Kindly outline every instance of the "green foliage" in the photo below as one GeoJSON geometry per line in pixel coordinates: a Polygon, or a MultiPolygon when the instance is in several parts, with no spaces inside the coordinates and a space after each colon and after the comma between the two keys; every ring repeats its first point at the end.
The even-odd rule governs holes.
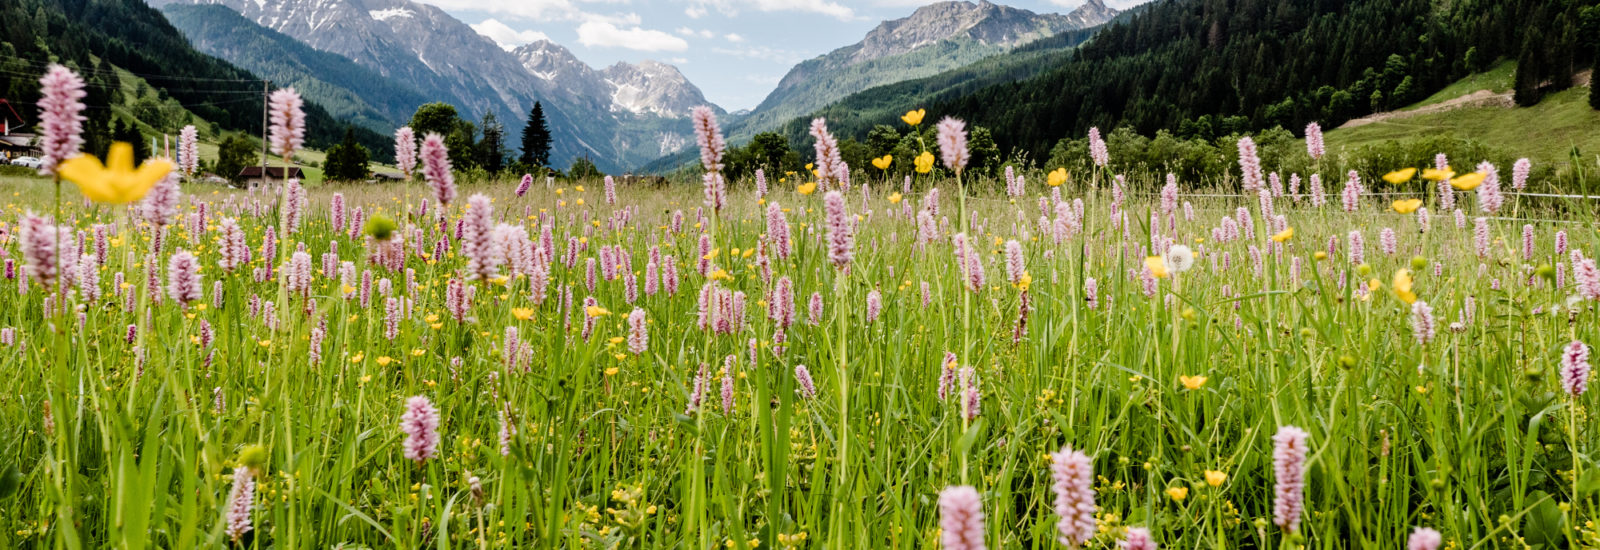
{"type": "Polygon", "coordinates": [[[726,155],[724,172],[731,179],[743,179],[752,177],[757,169],[762,169],[769,179],[774,179],[787,170],[799,170],[799,155],[791,149],[787,139],[774,132],[764,132],[756,135],[744,147],[732,147],[726,155]]]}
{"type": "Polygon", "coordinates": [[[593,162],[586,157],[577,157],[573,162],[567,173],[568,177],[575,180],[589,180],[604,177],[605,174],[600,171],[593,162]]]}
{"type": "Polygon", "coordinates": [[[343,142],[327,150],[325,163],[323,167],[326,180],[339,181],[356,181],[366,179],[370,173],[368,163],[368,152],[365,147],[355,141],[353,128],[346,131],[346,136],[343,142]]]}
{"type": "Polygon", "coordinates": [[[447,136],[457,127],[460,121],[454,106],[443,102],[433,102],[419,106],[411,118],[409,125],[413,130],[420,140],[430,133],[436,133],[442,136],[447,136]]]}
{"type": "Polygon", "coordinates": [[[133,122],[121,119],[120,123],[114,118],[111,127],[111,140],[115,142],[125,142],[131,144],[134,152],[134,161],[136,165],[151,157],[150,142],[133,122]]]}
{"type": "Polygon", "coordinates": [[[250,139],[238,133],[227,133],[222,138],[218,146],[218,159],[214,168],[215,174],[235,182],[240,182],[239,174],[246,166],[259,165],[259,151],[250,139]]]}

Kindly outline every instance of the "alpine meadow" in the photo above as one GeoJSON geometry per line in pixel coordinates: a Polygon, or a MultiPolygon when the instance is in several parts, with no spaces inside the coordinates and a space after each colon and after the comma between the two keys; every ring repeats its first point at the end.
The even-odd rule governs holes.
{"type": "Polygon", "coordinates": [[[0,9],[0,370],[12,381],[0,395],[0,546],[11,548],[795,549],[1600,549],[1600,391],[1588,392],[1600,320],[1600,0],[1103,0],[934,3],[722,0],[496,3],[455,0],[7,0],[0,9]]]}

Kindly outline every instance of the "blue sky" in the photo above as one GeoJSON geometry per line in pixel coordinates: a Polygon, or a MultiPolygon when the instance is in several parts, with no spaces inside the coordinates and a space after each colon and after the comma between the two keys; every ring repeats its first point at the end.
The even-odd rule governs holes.
{"type": "MultiPolygon", "coordinates": [[[[883,20],[905,17],[928,0],[419,0],[440,7],[508,48],[545,37],[572,50],[580,59],[599,69],[619,61],[657,60],[674,64],[715,103],[731,111],[755,107],[775,86],[780,78],[796,63],[855,42],[883,20]]],[[[997,0],[1001,3],[1038,12],[1066,13],[1082,4],[1083,0],[997,0]]],[[[1146,0],[1106,0],[1107,4],[1120,10],[1146,0]]]]}

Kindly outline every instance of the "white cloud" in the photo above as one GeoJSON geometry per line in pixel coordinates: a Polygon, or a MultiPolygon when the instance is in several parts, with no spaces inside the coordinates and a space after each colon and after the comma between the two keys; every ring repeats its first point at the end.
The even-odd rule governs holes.
{"type": "Polygon", "coordinates": [[[736,57],[761,60],[783,65],[793,65],[812,56],[800,52],[782,49],[777,49],[765,46],[752,45],[735,48],[716,47],[711,49],[712,53],[736,57]]]}
{"type": "MultiPolygon", "coordinates": [[[[693,37],[710,38],[714,37],[716,33],[708,29],[697,30],[687,27],[678,27],[674,32],[685,37],[693,37]]],[[[632,21],[634,22],[624,24],[632,24],[637,25],[639,21],[632,21]]]]}
{"type": "Polygon", "coordinates": [[[736,16],[742,10],[751,10],[763,12],[796,12],[821,14],[841,20],[851,20],[856,18],[855,10],[845,5],[827,0],[690,0],[691,6],[685,11],[689,16],[695,18],[702,16],[710,9],[729,17],[736,16]]]}
{"type": "Polygon", "coordinates": [[[736,33],[729,33],[724,37],[730,42],[737,43],[741,43],[745,41],[744,37],[736,33]]]}
{"type": "Polygon", "coordinates": [[[504,49],[509,50],[521,45],[541,40],[547,40],[548,36],[544,33],[532,30],[518,31],[496,19],[490,18],[480,23],[470,26],[478,33],[491,39],[504,49]]]}
{"type": "Polygon", "coordinates": [[[684,51],[688,49],[688,43],[683,39],[668,33],[656,30],[644,29],[636,25],[624,29],[609,21],[591,20],[583,23],[577,28],[579,43],[591,47],[615,47],[643,51],[684,51]]]}

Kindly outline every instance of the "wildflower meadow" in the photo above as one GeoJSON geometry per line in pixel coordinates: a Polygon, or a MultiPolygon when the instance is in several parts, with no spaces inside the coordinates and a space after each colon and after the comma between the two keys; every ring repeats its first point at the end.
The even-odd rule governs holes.
{"type": "MultiPolygon", "coordinates": [[[[1238,165],[1203,181],[1112,173],[1099,131],[1090,134],[1093,169],[1015,168],[996,179],[966,175],[967,135],[962,121],[915,109],[902,123],[938,128],[906,179],[844,164],[825,120],[813,121],[810,172],[731,179],[721,169],[727,147],[711,109],[694,112],[703,179],[664,187],[625,186],[613,179],[456,184],[442,137],[396,132],[402,183],[307,187],[294,180],[239,190],[189,181],[195,167],[156,158],[136,167],[125,146],[100,159],[79,154],[83,80],[57,66],[42,80],[47,177],[11,181],[0,228],[0,367],[12,381],[0,401],[0,542],[16,548],[1127,548],[1571,548],[1600,546],[1589,377],[1600,287],[1593,202],[1529,193],[1531,167],[1452,157],[1379,175],[1342,171],[1314,125],[1305,132],[1312,173],[1278,173],[1242,138],[1238,165]]],[[[271,95],[271,154],[289,158],[303,143],[305,119],[298,94],[287,88],[271,95]]]]}

